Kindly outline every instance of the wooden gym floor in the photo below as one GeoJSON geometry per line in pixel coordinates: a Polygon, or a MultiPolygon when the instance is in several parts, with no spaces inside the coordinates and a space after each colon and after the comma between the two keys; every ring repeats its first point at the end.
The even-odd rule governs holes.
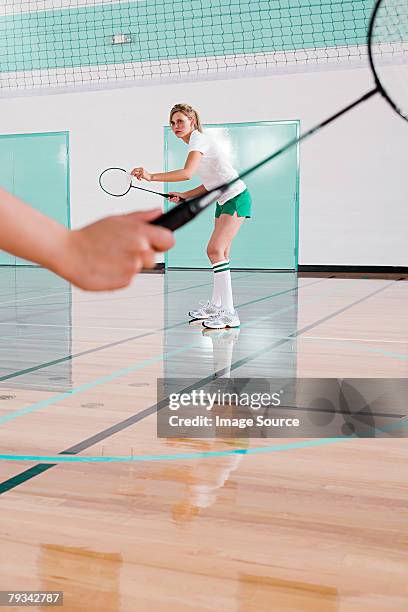
{"type": "Polygon", "coordinates": [[[317,440],[225,439],[191,440],[156,438],[157,378],[206,377],[218,370],[237,377],[327,377],[408,378],[408,281],[388,279],[301,278],[289,273],[233,273],[234,293],[242,324],[240,329],[213,335],[188,322],[187,309],[209,295],[211,278],[206,272],[180,271],[138,277],[130,288],[114,294],[89,294],[72,288],[43,269],[0,268],[0,541],[1,559],[0,590],[64,590],[64,610],[215,612],[311,611],[326,612],[388,611],[405,612],[408,608],[408,454],[403,413],[398,436],[372,439],[317,440]]]}

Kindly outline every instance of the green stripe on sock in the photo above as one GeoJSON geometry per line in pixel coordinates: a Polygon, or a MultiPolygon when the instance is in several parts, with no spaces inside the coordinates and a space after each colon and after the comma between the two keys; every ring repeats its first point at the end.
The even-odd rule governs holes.
{"type": "Polygon", "coordinates": [[[224,269],[226,265],[228,268],[229,266],[230,261],[227,261],[222,263],[216,264],[213,265],[213,271],[216,271],[220,269],[224,269]]]}
{"type": "Polygon", "coordinates": [[[228,265],[226,267],[222,267],[218,269],[214,269],[213,272],[216,273],[227,271],[230,269],[228,265]]]}

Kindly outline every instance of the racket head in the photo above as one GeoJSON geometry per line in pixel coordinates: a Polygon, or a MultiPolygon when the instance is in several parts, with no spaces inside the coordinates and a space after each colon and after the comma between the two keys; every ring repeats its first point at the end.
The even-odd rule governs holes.
{"type": "Polygon", "coordinates": [[[393,109],[404,119],[408,122],[408,0],[377,0],[371,18],[368,35],[369,62],[375,81],[378,90],[393,109]]]}
{"type": "Polygon", "coordinates": [[[104,170],[99,177],[99,185],[104,192],[115,197],[121,197],[127,194],[130,190],[132,186],[132,177],[124,168],[112,167],[104,170]]]}

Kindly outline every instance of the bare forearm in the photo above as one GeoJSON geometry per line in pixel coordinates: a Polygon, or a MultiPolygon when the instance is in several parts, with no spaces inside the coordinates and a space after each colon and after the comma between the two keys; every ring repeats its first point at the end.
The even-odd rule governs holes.
{"type": "Polygon", "coordinates": [[[22,202],[17,198],[0,187],[0,249],[4,250],[15,255],[55,270],[57,269],[56,260],[61,258],[64,245],[69,231],[63,226],[22,202]]]}
{"type": "Polygon", "coordinates": [[[0,187],[0,248],[13,254],[46,267],[82,289],[97,291],[117,289],[127,286],[135,275],[144,267],[152,268],[155,264],[155,252],[168,250],[174,243],[171,233],[166,229],[150,223],[162,213],[160,209],[107,217],[78,230],[70,230],[25,204],[0,187]]]}
{"type": "Polygon", "coordinates": [[[191,178],[191,174],[183,168],[178,170],[162,173],[151,173],[151,181],[164,182],[174,182],[190,180],[191,178]]]}
{"type": "Polygon", "coordinates": [[[202,185],[201,185],[196,188],[185,192],[183,192],[184,197],[187,198],[199,197],[199,196],[203,195],[208,192],[204,186],[202,185]]]}

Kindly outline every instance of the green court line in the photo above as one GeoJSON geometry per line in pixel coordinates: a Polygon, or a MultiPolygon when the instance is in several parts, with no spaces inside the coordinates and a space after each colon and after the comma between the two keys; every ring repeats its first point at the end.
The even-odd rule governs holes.
{"type": "MultiPolygon", "coordinates": [[[[316,440],[307,440],[279,445],[275,445],[263,447],[239,449],[230,449],[223,451],[208,451],[185,453],[150,455],[108,456],[110,457],[97,456],[89,457],[83,456],[79,457],[75,456],[51,455],[8,455],[0,454],[0,460],[25,461],[31,461],[57,464],[62,463],[84,462],[88,463],[109,462],[152,461],[162,461],[186,459],[195,459],[236,455],[250,455],[303,448],[320,446],[351,439],[353,436],[341,438],[324,438],[316,440]]],[[[0,493],[2,492],[1,487],[2,483],[0,483],[0,493]]]]}
{"type": "Polygon", "coordinates": [[[40,401],[7,415],[0,417],[0,426],[19,417],[38,411],[62,400],[93,388],[99,385],[107,383],[132,373],[159,362],[166,356],[172,356],[199,345],[194,343],[165,354],[160,354],[148,359],[143,360],[134,365],[123,368],[112,373],[79,386],[67,392],[61,393],[49,398],[40,401]]]}
{"type": "MultiPolygon", "coordinates": [[[[306,448],[313,448],[346,441],[366,439],[353,433],[348,436],[331,438],[325,438],[309,440],[304,440],[277,445],[252,448],[230,449],[222,451],[206,451],[186,453],[164,454],[149,455],[107,456],[81,456],[81,457],[66,455],[10,455],[0,454],[0,460],[23,461],[30,461],[52,463],[48,468],[60,463],[86,463],[163,461],[188,459],[202,459],[235,455],[251,455],[285,451],[306,448]]],[[[408,417],[396,422],[381,428],[374,428],[376,432],[382,432],[386,433],[390,431],[399,429],[408,423],[408,417]]],[[[2,486],[4,483],[0,483],[0,495],[3,491],[2,486]]],[[[12,477],[11,481],[19,477],[12,477]]],[[[374,439],[370,435],[370,439],[374,439]]]]}

